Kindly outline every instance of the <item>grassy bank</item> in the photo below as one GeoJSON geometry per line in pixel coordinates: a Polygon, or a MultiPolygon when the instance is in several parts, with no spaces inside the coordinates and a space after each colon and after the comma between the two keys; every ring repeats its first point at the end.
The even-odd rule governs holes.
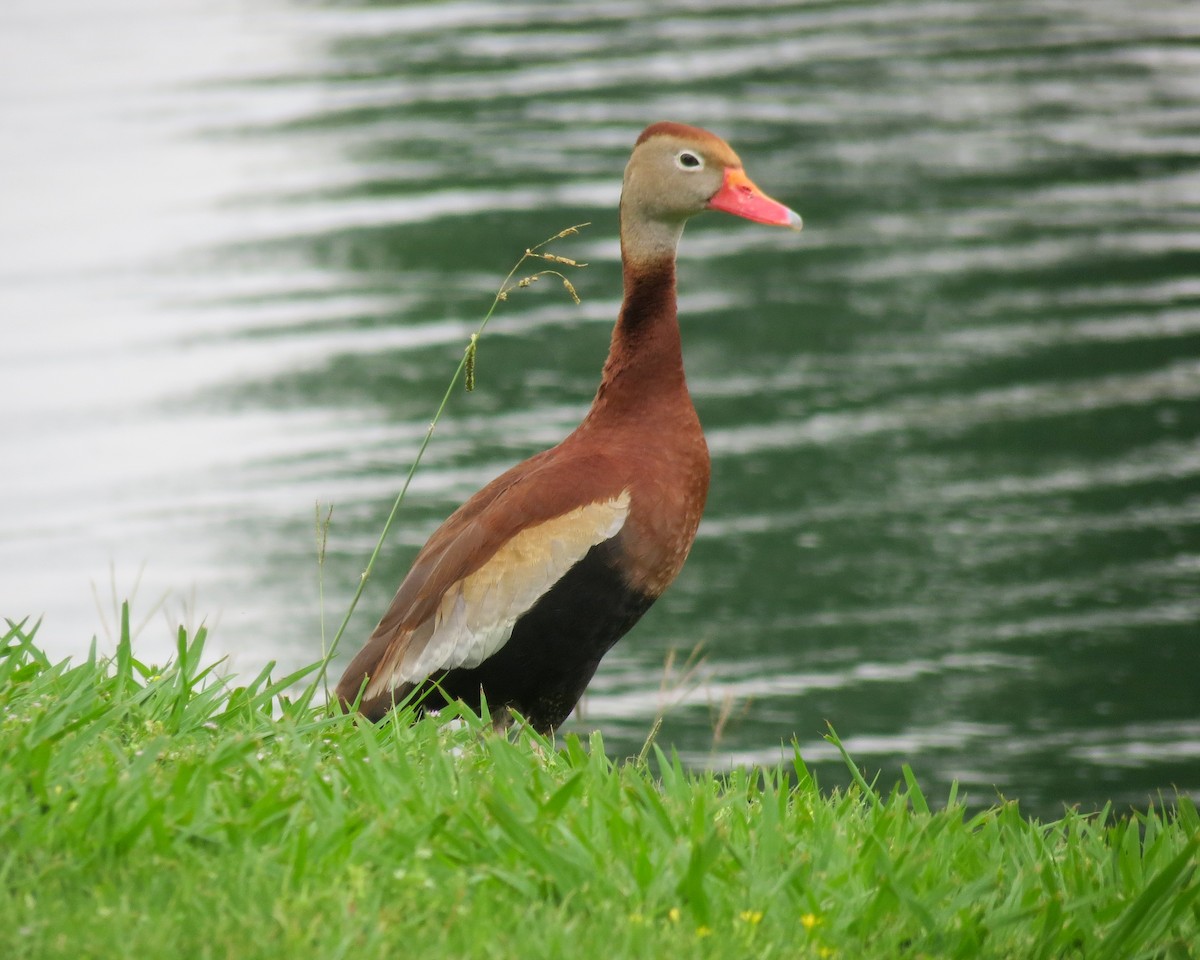
{"type": "Polygon", "coordinates": [[[1190,958],[1200,937],[1200,819],[1192,802],[1179,798],[1172,811],[1030,823],[1011,804],[970,818],[954,803],[933,811],[914,780],[882,795],[859,786],[839,795],[820,792],[798,756],[792,769],[709,776],[686,773],[655,749],[647,760],[618,762],[605,756],[600,737],[549,744],[526,734],[492,735],[474,718],[363,726],[284,694],[316,669],[289,678],[223,682],[202,665],[203,636],[181,637],[176,661],[160,670],[137,662],[126,635],[114,659],[52,665],[24,626],[9,628],[0,658],[0,871],[0,954],[8,958],[103,957],[579,957],[1102,958],[1190,958]]]}

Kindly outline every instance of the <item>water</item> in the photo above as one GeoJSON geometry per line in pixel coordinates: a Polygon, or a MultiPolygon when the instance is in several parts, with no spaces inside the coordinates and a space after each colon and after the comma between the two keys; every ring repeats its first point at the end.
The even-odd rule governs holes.
{"type": "Polygon", "coordinates": [[[40,638],[58,656],[111,647],[114,599],[132,594],[142,656],[168,657],[174,623],[207,623],[235,672],[309,661],[321,652],[313,504],[335,505],[324,579],[326,622],[335,625],[465,340],[519,251],[577,221],[594,225],[557,249],[591,264],[573,276],[584,305],[543,284],[506,303],[481,345],[476,393],[456,396],[364,600],[350,647],[373,625],[416,548],[444,515],[499,470],[566,434],[590,402],[620,295],[615,206],[631,140],[648,121],[667,118],[706,125],[731,139],[758,184],[805,215],[801,236],[706,214],[687,228],[679,277],[689,380],[714,453],[713,489],[701,535],[680,581],[604,663],[574,727],[603,729],[612,754],[636,753],[660,712],[661,739],[697,767],[775,761],[795,739],[829,785],[846,779],[820,735],[830,721],[860,763],[889,783],[907,761],[935,800],[955,781],[979,804],[1004,794],[1043,815],[1200,789],[1200,24],[1188,2],[672,3],[362,5],[334,7],[115,0],[48,9],[17,0],[0,17],[0,319],[5,337],[0,605],[7,617],[44,616],[40,638]]]}

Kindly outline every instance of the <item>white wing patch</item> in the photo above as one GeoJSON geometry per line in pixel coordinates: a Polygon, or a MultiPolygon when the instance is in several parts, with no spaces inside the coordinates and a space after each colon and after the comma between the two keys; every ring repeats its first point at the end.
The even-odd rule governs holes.
{"type": "Polygon", "coordinates": [[[616,498],[583,506],[520,532],[496,552],[481,568],[449,587],[434,614],[415,629],[405,643],[395,644],[396,652],[385,657],[371,678],[363,697],[367,700],[401,684],[418,683],[437,671],[476,667],[506,644],[517,621],[594,546],[616,535],[629,515],[630,493],[624,489],[616,498]]]}

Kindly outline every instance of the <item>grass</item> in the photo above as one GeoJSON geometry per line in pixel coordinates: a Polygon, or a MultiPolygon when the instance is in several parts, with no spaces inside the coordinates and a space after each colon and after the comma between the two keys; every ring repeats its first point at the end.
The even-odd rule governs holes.
{"type": "Polygon", "coordinates": [[[0,954],[7,958],[105,957],[244,958],[546,957],[1015,958],[1188,959],[1200,940],[1200,818],[1191,800],[1129,816],[1069,814],[1054,824],[1029,821],[1013,803],[969,817],[953,796],[939,810],[924,797],[912,772],[890,792],[878,793],[860,776],[846,792],[821,792],[798,754],[790,766],[716,776],[689,772],[653,745],[644,760],[617,761],[605,755],[600,735],[552,743],[522,731],[493,734],[485,719],[447,714],[413,723],[406,716],[372,727],[313,704],[321,663],[273,681],[268,669],[244,684],[221,678],[203,659],[204,633],[179,635],[176,659],[162,668],[142,664],[133,653],[126,610],[116,656],[52,664],[35,642],[35,628],[13,623],[0,638],[0,954]]]}

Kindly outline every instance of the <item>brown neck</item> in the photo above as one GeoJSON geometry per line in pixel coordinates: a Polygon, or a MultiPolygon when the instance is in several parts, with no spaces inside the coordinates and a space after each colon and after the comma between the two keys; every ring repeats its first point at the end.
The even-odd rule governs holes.
{"type": "Polygon", "coordinates": [[[624,300],[613,335],[601,382],[588,419],[652,413],[654,398],[682,396],[690,406],[685,383],[677,315],[674,250],[651,260],[624,260],[624,300]]]}

